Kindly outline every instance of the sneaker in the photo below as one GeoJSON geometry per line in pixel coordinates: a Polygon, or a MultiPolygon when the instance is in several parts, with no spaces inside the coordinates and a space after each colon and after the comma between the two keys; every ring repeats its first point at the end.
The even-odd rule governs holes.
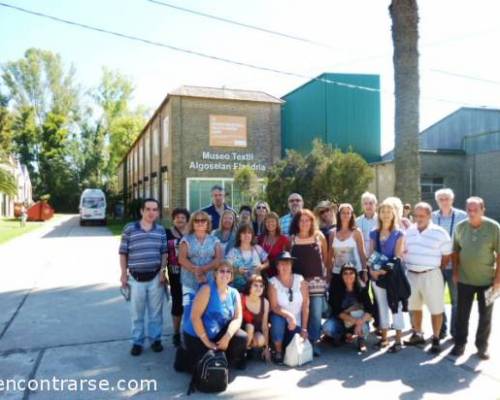
{"type": "Polygon", "coordinates": [[[485,350],[479,350],[477,353],[478,358],[481,360],[485,361],[490,359],[490,357],[489,353],[485,350]]]}
{"type": "Polygon", "coordinates": [[[453,348],[450,354],[457,357],[462,356],[464,353],[465,347],[461,345],[457,345],[457,343],[453,348]]]}
{"type": "Polygon", "coordinates": [[[283,354],[280,352],[276,352],[274,355],[273,359],[276,364],[281,365],[283,364],[283,354]]]}
{"type": "Polygon", "coordinates": [[[134,356],[138,356],[142,353],[143,347],[139,345],[135,344],[134,344],[131,349],[130,352],[131,355],[134,356]]]}
{"type": "Polygon", "coordinates": [[[415,332],[414,331],[409,340],[404,341],[404,344],[410,346],[414,346],[418,345],[425,344],[425,339],[423,338],[423,334],[415,332]]]}
{"type": "Polygon", "coordinates": [[[358,348],[359,352],[364,353],[368,350],[367,349],[366,343],[364,338],[358,338],[358,348]]]}
{"type": "Polygon", "coordinates": [[[433,337],[432,340],[432,345],[430,349],[430,352],[433,354],[437,354],[441,352],[441,350],[440,339],[437,337],[433,337]]]}
{"type": "Polygon", "coordinates": [[[173,345],[176,347],[180,347],[181,345],[181,337],[180,333],[177,333],[173,335],[173,345]]]}
{"type": "Polygon", "coordinates": [[[161,352],[163,351],[163,347],[160,340],[155,340],[151,346],[151,349],[155,352],[161,352]]]}

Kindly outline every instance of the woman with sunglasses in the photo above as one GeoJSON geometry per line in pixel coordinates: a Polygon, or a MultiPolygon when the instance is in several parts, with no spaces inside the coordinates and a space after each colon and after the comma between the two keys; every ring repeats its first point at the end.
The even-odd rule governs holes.
{"type": "Polygon", "coordinates": [[[321,334],[322,316],[324,305],[326,304],[325,297],[328,286],[326,277],[327,273],[325,263],[328,259],[329,254],[326,239],[318,228],[316,219],[311,210],[303,209],[298,211],[294,217],[290,228],[291,240],[291,253],[296,259],[293,272],[299,274],[306,280],[309,287],[309,313],[308,326],[309,338],[313,346],[313,352],[315,356],[320,356],[320,351],[318,344],[321,334]]]}
{"type": "Polygon", "coordinates": [[[221,213],[219,228],[214,230],[212,234],[220,240],[221,247],[223,256],[226,256],[229,251],[234,247],[236,238],[237,220],[236,213],[231,209],[226,209],[221,213]]]}
{"type": "Polygon", "coordinates": [[[256,236],[263,234],[265,226],[264,221],[267,214],[271,211],[268,203],[264,201],[258,201],[254,206],[252,215],[253,217],[253,228],[256,236]]]}
{"type": "Polygon", "coordinates": [[[256,243],[255,236],[252,226],[249,224],[243,224],[239,226],[236,236],[236,240],[235,247],[228,252],[226,259],[229,260],[235,269],[235,277],[231,285],[241,292],[244,288],[252,274],[257,274],[259,275],[269,266],[267,253],[256,243]]]}
{"type": "Polygon", "coordinates": [[[247,354],[252,356],[254,352],[259,354],[265,361],[270,361],[269,340],[269,301],[264,297],[265,289],[265,283],[262,276],[253,274],[250,278],[241,296],[243,315],[243,328],[246,332],[248,336],[247,345],[247,354]]]}
{"type": "Polygon", "coordinates": [[[222,252],[219,240],[210,234],[211,230],[211,220],[209,215],[203,211],[197,211],[191,215],[187,230],[189,232],[181,239],[179,250],[179,263],[181,266],[181,278],[183,297],[184,314],[183,323],[190,319],[191,304],[197,291],[202,284],[213,281],[213,276],[211,272],[219,263],[222,258],[222,252]]]}
{"type": "Polygon", "coordinates": [[[325,200],[318,203],[314,210],[315,215],[319,222],[319,229],[327,239],[336,225],[335,209],[335,205],[329,201],[325,200]]]}
{"type": "Polygon", "coordinates": [[[258,243],[264,250],[268,254],[269,266],[265,271],[266,278],[271,278],[277,274],[276,267],[276,257],[284,251],[290,251],[290,242],[287,236],[282,235],[279,220],[279,216],[274,212],[269,212],[264,219],[264,233],[258,237],[258,243]]]}
{"type": "Polygon", "coordinates": [[[359,278],[357,269],[354,265],[347,263],[341,269],[341,282],[340,289],[334,292],[330,292],[329,301],[332,308],[332,316],[323,324],[323,331],[325,335],[333,339],[335,344],[339,344],[343,338],[347,343],[351,343],[356,338],[359,352],[367,352],[366,338],[370,330],[368,322],[372,320],[373,310],[373,306],[367,288],[359,278]]]}
{"type": "Polygon", "coordinates": [[[186,352],[187,363],[186,367],[187,371],[192,372],[194,367],[207,350],[217,350],[226,352],[229,364],[239,369],[245,369],[247,338],[247,334],[241,329],[242,319],[242,311],[239,293],[233,288],[229,286],[233,271],[231,264],[225,260],[217,264],[214,271],[215,279],[202,287],[196,295],[192,305],[191,317],[184,326],[184,340],[186,352]]]}
{"type": "Polygon", "coordinates": [[[289,344],[295,333],[299,333],[304,339],[308,339],[308,332],[306,328],[308,323],[309,313],[309,293],[308,286],[304,279],[301,275],[292,273],[292,262],[296,259],[286,251],[280,254],[276,259],[278,274],[269,280],[268,295],[271,311],[271,335],[275,349],[274,360],[277,364],[283,364],[283,353],[285,348],[289,344]]]}

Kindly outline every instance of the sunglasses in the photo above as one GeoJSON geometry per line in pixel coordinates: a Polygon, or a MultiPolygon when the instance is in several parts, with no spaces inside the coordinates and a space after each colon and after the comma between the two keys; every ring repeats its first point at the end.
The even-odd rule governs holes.
{"type": "Polygon", "coordinates": [[[263,206],[257,206],[256,209],[260,210],[265,209],[263,210],[267,210],[267,207],[262,205],[263,206]]]}
{"type": "Polygon", "coordinates": [[[297,202],[301,202],[301,199],[291,199],[290,198],[289,203],[297,202]]]}
{"type": "Polygon", "coordinates": [[[320,211],[320,214],[324,214],[324,213],[332,211],[329,209],[324,209],[320,211]]]}
{"type": "Polygon", "coordinates": [[[232,271],[228,269],[220,269],[219,271],[218,269],[218,273],[223,274],[232,274],[232,271]]]}
{"type": "Polygon", "coordinates": [[[205,219],[194,219],[194,223],[204,223],[209,222],[205,219]]]}
{"type": "Polygon", "coordinates": [[[293,302],[293,292],[291,288],[289,288],[288,291],[288,296],[289,302],[293,302]]]}

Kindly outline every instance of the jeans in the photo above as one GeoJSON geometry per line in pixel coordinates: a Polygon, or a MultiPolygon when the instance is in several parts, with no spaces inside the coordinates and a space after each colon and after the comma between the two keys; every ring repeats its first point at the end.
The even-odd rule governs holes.
{"type": "MultiPolygon", "coordinates": [[[[344,322],[340,318],[336,317],[332,317],[323,324],[322,330],[324,334],[336,340],[341,340],[343,336],[347,333],[352,333],[353,328],[346,329],[344,322]]],[[[351,316],[356,319],[362,318],[364,314],[364,311],[360,310],[351,312],[351,316]]],[[[370,330],[369,323],[365,322],[363,325],[363,335],[365,339],[369,334],[370,330]]]]}
{"type": "Polygon", "coordinates": [[[457,313],[456,328],[455,345],[464,347],[467,342],[470,315],[475,294],[477,297],[479,314],[479,319],[475,341],[476,348],[480,351],[486,351],[488,348],[488,341],[491,331],[491,325],[493,305],[486,306],[484,292],[490,286],[476,286],[465,284],[459,282],[457,289],[457,313]]]}
{"type": "MultiPolygon", "coordinates": [[[[450,293],[451,307],[451,314],[450,333],[452,337],[455,337],[456,331],[456,325],[457,303],[457,287],[453,281],[452,277],[453,273],[452,269],[444,269],[443,272],[443,276],[445,283],[445,288],[447,284],[450,293]]],[[[445,311],[443,314],[443,322],[441,330],[442,333],[446,333],[448,329],[448,319],[445,311]]]]}
{"type": "Polygon", "coordinates": [[[151,342],[153,342],[161,339],[163,324],[163,319],[162,310],[164,298],[164,289],[160,282],[160,272],[151,281],[143,282],[139,282],[129,275],[129,282],[131,289],[131,309],[132,331],[132,343],[143,347],[145,338],[145,315],[147,309],[148,319],[148,335],[151,342]]]}
{"type": "Polygon", "coordinates": [[[309,341],[313,344],[319,340],[321,335],[322,315],[324,300],[324,296],[310,296],[308,328],[309,341]]]}
{"type": "Polygon", "coordinates": [[[285,318],[277,314],[271,313],[270,317],[271,325],[271,337],[274,342],[281,342],[283,345],[283,349],[285,349],[292,339],[295,333],[301,333],[301,327],[297,325],[294,330],[288,330],[288,323],[285,318]]]}

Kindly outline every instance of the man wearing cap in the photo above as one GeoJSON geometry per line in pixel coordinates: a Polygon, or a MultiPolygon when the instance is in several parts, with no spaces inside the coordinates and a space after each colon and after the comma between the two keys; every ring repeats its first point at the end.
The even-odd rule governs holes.
{"type": "Polygon", "coordinates": [[[331,232],[335,227],[335,215],[334,204],[327,200],[318,202],[320,203],[315,207],[314,212],[319,222],[319,227],[325,238],[329,238],[331,232]]]}
{"type": "Polygon", "coordinates": [[[280,228],[283,235],[290,236],[290,233],[289,233],[292,220],[294,216],[297,212],[303,208],[304,204],[303,199],[301,195],[297,193],[293,193],[289,195],[288,201],[288,205],[290,212],[280,218],[280,228]]]}
{"type": "Polygon", "coordinates": [[[220,224],[220,218],[225,209],[231,209],[225,202],[225,192],[221,185],[214,185],[211,190],[212,204],[202,209],[202,211],[208,213],[211,218],[212,225],[213,229],[218,229],[220,224]]]}
{"type": "Polygon", "coordinates": [[[428,203],[420,202],[414,206],[414,218],[416,223],[410,226],[406,232],[406,247],[404,257],[408,272],[408,278],[411,288],[411,295],[409,299],[409,309],[411,314],[413,333],[406,345],[424,344],[425,342],[422,331],[422,308],[425,303],[431,314],[433,334],[431,352],[436,353],[441,352],[440,341],[440,333],[444,308],[444,283],[441,269],[449,262],[452,251],[452,245],[450,236],[444,229],[432,223],[432,208],[428,203]]]}

